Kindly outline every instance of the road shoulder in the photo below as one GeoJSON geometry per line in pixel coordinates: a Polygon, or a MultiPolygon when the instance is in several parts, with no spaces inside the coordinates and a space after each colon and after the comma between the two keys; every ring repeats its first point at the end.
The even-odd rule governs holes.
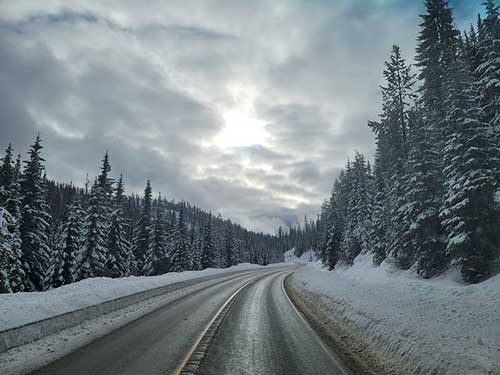
{"type": "Polygon", "coordinates": [[[334,351],[353,374],[360,375],[374,375],[378,374],[397,375],[403,375],[399,369],[397,364],[382,360],[370,347],[368,343],[363,341],[331,315],[327,308],[323,306],[320,297],[301,288],[293,280],[293,273],[285,278],[285,288],[291,300],[308,321],[317,333],[334,351]]]}

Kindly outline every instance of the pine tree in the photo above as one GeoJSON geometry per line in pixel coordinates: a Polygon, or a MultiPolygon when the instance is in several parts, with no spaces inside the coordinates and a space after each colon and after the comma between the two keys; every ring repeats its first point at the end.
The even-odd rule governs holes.
{"type": "Polygon", "coordinates": [[[0,172],[0,207],[6,207],[6,203],[10,196],[10,186],[15,176],[15,172],[13,154],[13,149],[10,143],[5,151],[5,156],[1,159],[0,172]]]}
{"type": "Polygon", "coordinates": [[[49,212],[49,208],[44,199],[45,189],[42,174],[44,170],[43,164],[44,160],[41,156],[42,145],[40,136],[37,136],[35,142],[31,147],[29,153],[30,159],[25,162],[25,166],[21,181],[22,209],[20,232],[23,261],[23,267],[26,273],[26,281],[29,289],[44,290],[48,287],[45,282],[49,265],[49,258],[50,250],[48,246],[48,241],[49,223],[51,219],[49,212]]]}
{"type": "Polygon", "coordinates": [[[483,62],[477,67],[475,72],[478,78],[480,103],[483,115],[482,121],[488,123],[500,133],[500,35],[499,8],[495,5],[493,0],[486,0],[484,4],[486,8],[486,17],[482,25],[479,38],[479,52],[483,62]]]}
{"type": "Polygon", "coordinates": [[[445,97],[444,81],[446,72],[455,59],[459,32],[453,27],[453,13],[449,5],[447,0],[426,0],[425,5],[426,13],[420,16],[423,22],[420,25],[421,29],[417,41],[418,42],[416,59],[417,65],[420,69],[419,78],[422,82],[421,92],[424,106],[431,113],[442,113],[442,107],[445,97]]]}
{"type": "Polygon", "coordinates": [[[122,277],[127,275],[129,271],[129,264],[131,256],[132,256],[129,242],[127,238],[127,225],[123,208],[124,200],[124,188],[123,177],[121,174],[116,188],[113,206],[113,210],[111,214],[111,221],[107,247],[108,250],[105,268],[111,277],[122,277]]]}
{"type": "Polygon", "coordinates": [[[181,207],[178,218],[176,220],[174,230],[173,246],[170,259],[170,271],[177,272],[188,270],[190,268],[189,259],[190,258],[188,246],[188,240],[186,232],[186,228],[184,218],[184,207],[181,207]]]}
{"type": "Polygon", "coordinates": [[[498,187],[497,175],[500,170],[500,147],[495,140],[494,130],[486,123],[481,120],[482,116],[477,98],[479,97],[473,85],[473,78],[465,63],[461,59],[453,67],[448,87],[449,96],[447,104],[448,112],[447,122],[449,127],[444,159],[445,186],[446,190],[444,206],[440,214],[448,235],[448,251],[455,262],[460,265],[464,279],[468,282],[480,282],[493,274],[498,269],[500,253],[500,215],[495,203],[495,193],[498,187]]]}
{"type": "Polygon", "coordinates": [[[391,219],[391,202],[389,198],[389,189],[387,185],[387,182],[384,176],[388,171],[383,171],[383,167],[380,162],[379,149],[377,149],[376,161],[374,173],[374,191],[372,215],[370,228],[368,230],[368,238],[369,248],[373,254],[373,261],[376,265],[380,265],[385,260],[387,256],[389,246],[388,236],[391,219]]]}
{"type": "Polygon", "coordinates": [[[109,276],[105,268],[108,230],[104,199],[105,196],[97,180],[96,179],[91,189],[85,220],[84,231],[84,245],[82,257],[82,263],[80,267],[81,274],[77,278],[82,279],[101,276],[109,276]]]}
{"type": "Polygon", "coordinates": [[[159,198],[156,204],[154,218],[152,226],[150,246],[146,257],[144,269],[144,274],[148,276],[164,274],[168,272],[170,268],[170,260],[168,254],[168,245],[166,237],[166,227],[161,206],[161,198],[159,198]]]}
{"type": "Polygon", "coordinates": [[[152,211],[152,191],[150,181],[148,179],[146,186],[142,203],[142,213],[135,230],[132,250],[135,258],[137,273],[141,274],[143,272],[145,259],[150,247],[151,239],[152,211]]]}
{"type": "Polygon", "coordinates": [[[224,263],[225,267],[229,267],[233,265],[234,257],[234,240],[233,236],[232,225],[230,221],[228,221],[228,222],[225,229],[224,240],[224,247],[223,252],[224,250],[225,261],[224,263]]]}
{"type": "Polygon", "coordinates": [[[407,65],[401,54],[400,46],[394,45],[390,56],[390,60],[385,63],[386,68],[383,73],[387,85],[381,87],[383,100],[382,119],[385,125],[385,129],[381,130],[386,138],[391,147],[391,157],[394,162],[400,159],[407,159],[408,149],[408,108],[415,97],[413,91],[413,87],[415,83],[415,75],[411,74],[411,65],[407,65]]]}
{"type": "Polygon", "coordinates": [[[106,152],[102,161],[101,172],[97,180],[100,191],[103,196],[103,203],[106,207],[107,210],[110,210],[110,204],[112,200],[113,192],[113,186],[114,182],[112,178],[109,177],[109,173],[111,172],[111,167],[109,159],[109,154],[106,152]]]}
{"type": "Polygon", "coordinates": [[[359,254],[368,250],[368,240],[367,236],[370,225],[371,209],[371,194],[366,162],[362,154],[356,153],[355,157],[352,163],[348,163],[346,167],[346,184],[348,196],[347,201],[347,214],[345,218],[346,223],[344,229],[341,244],[341,253],[342,259],[350,265],[359,254]]]}
{"type": "Polygon", "coordinates": [[[323,262],[328,266],[329,270],[333,270],[340,258],[340,247],[343,236],[345,223],[341,212],[344,205],[342,201],[342,194],[341,192],[342,186],[343,172],[335,182],[329,204],[329,212],[327,217],[327,221],[325,237],[326,242],[325,245],[323,258],[323,262]]]}
{"type": "Polygon", "coordinates": [[[203,238],[203,234],[201,230],[201,229],[197,231],[199,232],[194,234],[195,237],[191,247],[192,251],[192,269],[195,270],[201,270],[202,268],[202,256],[203,238]]]}
{"type": "Polygon", "coordinates": [[[20,292],[25,290],[25,273],[22,262],[21,240],[20,235],[21,204],[20,197],[20,187],[19,183],[21,171],[20,162],[20,156],[13,167],[12,146],[9,144],[4,158],[0,167],[0,209],[2,212],[0,222],[0,293],[5,292],[20,292]]]}
{"type": "Polygon", "coordinates": [[[421,114],[417,110],[412,116],[410,138],[411,146],[408,164],[408,176],[404,182],[406,187],[404,194],[406,204],[401,209],[403,216],[399,220],[402,226],[402,245],[398,253],[393,254],[403,268],[407,268],[416,262],[418,272],[425,277],[435,276],[444,270],[448,261],[445,255],[445,244],[443,240],[443,230],[440,224],[439,213],[441,201],[440,194],[435,193],[441,189],[439,165],[440,158],[432,144],[432,138],[421,114]]]}
{"type": "Polygon", "coordinates": [[[49,257],[49,265],[44,283],[45,283],[47,289],[56,288],[63,285],[62,272],[63,259],[62,248],[62,226],[58,219],[53,216],[49,226],[48,245],[50,250],[49,257]]]}
{"type": "Polygon", "coordinates": [[[211,268],[216,267],[215,250],[214,241],[213,243],[212,215],[210,214],[205,224],[203,232],[203,236],[201,252],[201,265],[202,269],[211,268]]]}
{"type": "Polygon", "coordinates": [[[83,230],[85,214],[81,206],[79,197],[75,197],[73,202],[67,207],[64,219],[62,231],[62,245],[61,249],[62,261],[60,275],[61,285],[69,284],[77,280],[82,271],[77,268],[81,265],[81,263],[83,248],[83,230]]]}

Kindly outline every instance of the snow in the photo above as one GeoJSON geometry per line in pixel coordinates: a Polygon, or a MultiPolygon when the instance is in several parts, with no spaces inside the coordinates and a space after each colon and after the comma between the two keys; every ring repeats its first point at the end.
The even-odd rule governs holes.
{"type": "Polygon", "coordinates": [[[0,233],[3,233],[7,226],[7,219],[9,214],[8,211],[1,207],[0,208],[0,233]]]}
{"type": "Polygon", "coordinates": [[[295,248],[292,248],[284,253],[284,259],[285,263],[296,263],[303,264],[308,263],[315,262],[319,259],[318,258],[316,254],[313,250],[308,250],[303,253],[299,258],[295,254],[295,248]]]}
{"type": "Polygon", "coordinates": [[[476,285],[464,285],[460,280],[459,271],[453,270],[438,278],[430,280],[421,280],[413,270],[405,271],[397,270],[385,261],[380,267],[374,267],[370,255],[360,255],[351,268],[339,268],[331,273],[314,263],[303,267],[293,277],[294,284],[303,290],[319,297],[321,308],[329,310],[331,314],[352,331],[356,337],[366,342],[381,356],[400,364],[402,373],[466,375],[500,373],[500,275],[476,285]]]}
{"type": "Polygon", "coordinates": [[[223,269],[208,269],[201,271],[190,271],[175,273],[168,273],[163,275],[149,277],[145,276],[137,277],[133,276],[124,278],[107,278],[101,277],[88,279],[44,292],[34,292],[7,294],[0,294],[0,332],[59,315],[77,310],[136,293],[174,283],[211,275],[262,268],[261,266],[246,263],[223,269]]]}

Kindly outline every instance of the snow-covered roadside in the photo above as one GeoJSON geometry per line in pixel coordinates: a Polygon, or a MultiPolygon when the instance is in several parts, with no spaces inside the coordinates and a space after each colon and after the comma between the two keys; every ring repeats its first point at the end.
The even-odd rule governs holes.
{"type": "Polygon", "coordinates": [[[285,252],[284,255],[284,262],[287,263],[291,263],[304,264],[312,262],[317,262],[318,258],[314,251],[312,250],[305,251],[300,257],[295,256],[294,248],[292,248],[292,249],[285,252]]]}
{"type": "Polygon", "coordinates": [[[396,271],[386,262],[379,267],[373,267],[370,256],[359,256],[351,268],[342,268],[329,273],[316,262],[303,267],[294,274],[292,280],[294,285],[309,294],[319,297],[321,308],[326,309],[339,321],[348,327],[358,337],[369,344],[374,353],[401,364],[401,373],[466,375],[481,374],[500,374],[500,275],[477,285],[462,285],[457,274],[451,273],[440,278],[431,280],[422,280],[410,271],[396,271]]]}
{"type": "MultiPolygon", "coordinates": [[[[116,279],[106,278],[96,278],[88,279],[45,292],[38,292],[7,294],[0,294],[0,332],[34,322],[81,309],[115,299],[151,289],[202,277],[230,272],[257,269],[264,267],[251,264],[241,264],[225,269],[208,269],[201,271],[190,271],[178,273],[170,273],[159,276],[149,277],[129,277],[116,279]]],[[[284,264],[277,264],[266,267],[279,266],[284,264]]]]}

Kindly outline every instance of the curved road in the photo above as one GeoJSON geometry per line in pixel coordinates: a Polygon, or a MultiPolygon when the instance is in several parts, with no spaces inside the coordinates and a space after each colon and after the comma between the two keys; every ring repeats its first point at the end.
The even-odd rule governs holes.
{"type": "Polygon", "coordinates": [[[199,363],[199,374],[348,374],[334,354],[319,338],[291,304],[283,288],[283,279],[292,272],[290,268],[272,268],[274,269],[246,272],[202,282],[196,290],[111,333],[33,373],[37,375],[68,374],[76,375],[143,374],[188,374],[187,367],[181,368],[189,359],[205,357],[199,363]]]}

